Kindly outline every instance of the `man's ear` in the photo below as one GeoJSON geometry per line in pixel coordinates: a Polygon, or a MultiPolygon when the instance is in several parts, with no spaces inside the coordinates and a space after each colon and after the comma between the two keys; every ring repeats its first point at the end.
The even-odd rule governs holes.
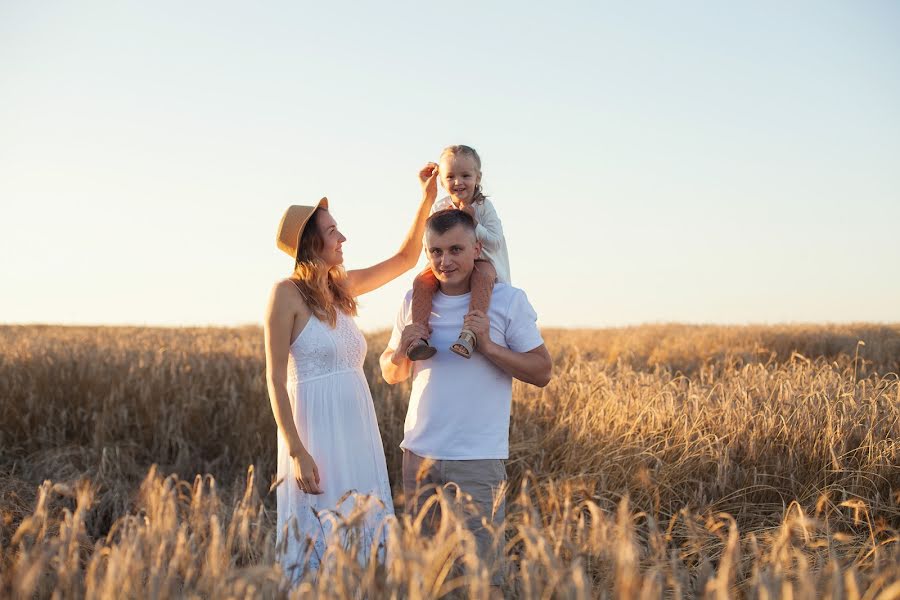
{"type": "Polygon", "coordinates": [[[475,259],[477,259],[481,257],[482,251],[482,245],[481,241],[476,241],[474,248],[475,250],[475,259]]]}

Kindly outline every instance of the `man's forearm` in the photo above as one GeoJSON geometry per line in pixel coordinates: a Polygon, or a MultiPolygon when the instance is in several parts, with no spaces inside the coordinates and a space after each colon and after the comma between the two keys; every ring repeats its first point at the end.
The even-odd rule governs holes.
{"type": "Polygon", "coordinates": [[[395,356],[396,352],[388,347],[384,352],[380,358],[380,364],[383,377],[386,383],[392,385],[404,381],[410,376],[411,368],[411,362],[407,357],[399,355],[395,356]]]}
{"type": "Polygon", "coordinates": [[[550,381],[552,369],[552,364],[549,354],[543,345],[536,349],[529,352],[517,352],[490,341],[483,343],[479,339],[478,351],[499,368],[509,375],[524,382],[540,387],[546,386],[550,381]]]}

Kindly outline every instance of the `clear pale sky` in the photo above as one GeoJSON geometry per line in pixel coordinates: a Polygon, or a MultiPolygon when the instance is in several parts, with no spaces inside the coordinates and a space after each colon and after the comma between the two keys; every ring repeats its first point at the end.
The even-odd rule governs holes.
{"type": "MultiPolygon", "coordinates": [[[[366,266],[394,252],[420,200],[416,171],[449,143],[467,143],[483,155],[484,185],[505,225],[514,284],[526,290],[544,326],[606,326],[662,321],[705,322],[900,321],[900,4],[893,2],[643,2],[639,3],[403,2],[41,2],[0,0],[0,322],[180,324],[259,324],[270,286],[291,269],[291,260],[274,247],[275,226],[287,205],[313,203],[326,194],[347,241],[344,252],[347,268],[366,266]]],[[[359,325],[368,331],[389,326],[413,273],[363,298],[359,325]]]]}

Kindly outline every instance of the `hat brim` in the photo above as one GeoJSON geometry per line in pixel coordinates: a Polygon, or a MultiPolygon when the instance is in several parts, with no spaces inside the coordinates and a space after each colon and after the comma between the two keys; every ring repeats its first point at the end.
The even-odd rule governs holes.
{"type": "Polygon", "coordinates": [[[276,244],[278,248],[296,260],[301,237],[307,225],[317,209],[321,208],[328,210],[328,199],[324,196],[315,206],[301,205],[293,205],[288,207],[280,221],[276,238],[276,244]]]}

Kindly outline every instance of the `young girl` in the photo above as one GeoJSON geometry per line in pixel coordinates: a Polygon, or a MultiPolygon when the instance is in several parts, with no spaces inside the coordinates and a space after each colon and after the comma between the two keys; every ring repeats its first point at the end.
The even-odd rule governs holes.
{"type": "MultiPolygon", "coordinates": [[[[465,211],[475,219],[477,240],[482,244],[481,259],[477,260],[471,278],[471,289],[470,310],[480,310],[486,313],[488,309],[494,282],[511,283],[508,253],[501,222],[491,202],[484,196],[480,185],[482,174],[480,157],[473,148],[463,145],[454,145],[444,149],[440,157],[440,164],[430,163],[432,170],[437,169],[441,183],[450,195],[434,202],[430,213],[453,208],[465,211]]],[[[413,285],[412,310],[412,322],[428,326],[433,296],[438,288],[438,283],[429,266],[416,278],[413,285]]],[[[450,350],[469,359],[477,344],[477,339],[472,331],[463,328],[457,341],[450,350]]],[[[424,339],[409,346],[407,357],[412,361],[431,358],[437,351],[424,339]]]]}

